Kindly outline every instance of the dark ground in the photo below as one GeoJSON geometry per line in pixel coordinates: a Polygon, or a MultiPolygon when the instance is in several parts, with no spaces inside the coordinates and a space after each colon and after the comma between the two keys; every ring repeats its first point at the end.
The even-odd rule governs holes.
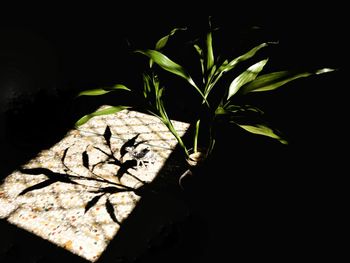
{"type": "MultiPolygon", "coordinates": [[[[341,9],[323,7],[289,14],[251,13],[231,19],[226,13],[213,18],[228,32],[235,32],[223,45],[237,41],[240,48],[257,38],[279,40],[272,66],[281,69],[292,67],[338,67],[338,72],[298,81],[287,89],[262,98],[262,105],[271,118],[290,139],[291,143],[287,148],[265,138],[253,136],[226,128],[217,145],[217,153],[203,180],[195,180],[185,193],[176,188],[165,189],[161,201],[153,196],[148,197],[124,227],[119,240],[114,240],[99,262],[129,262],[117,259],[120,246],[128,256],[132,251],[131,246],[137,239],[150,238],[149,247],[140,255],[135,255],[135,262],[212,262],[245,261],[266,259],[275,261],[327,259],[332,262],[345,251],[341,238],[345,232],[343,228],[346,173],[343,169],[346,153],[348,140],[344,130],[347,121],[345,93],[348,85],[344,83],[346,70],[343,66],[346,58],[344,17],[341,9]],[[151,236],[137,232],[148,223],[156,230],[151,236]]],[[[92,87],[122,82],[133,83],[132,67],[129,63],[128,42],[137,47],[148,46],[173,27],[192,24],[195,30],[205,23],[205,16],[193,18],[188,14],[164,15],[149,19],[147,15],[127,14],[131,9],[121,10],[115,15],[112,11],[96,10],[91,8],[90,12],[21,12],[3,17],[0,29],[0,90],[5,94],[16,92],[13,100],[7,100],[5,95],[1,95],[1,138],[0,179],[4,178],[20,165],[31,159],[41,150],[54,144],[70,129],[77,118],[95,107],[97,102],[85,99],[77,100],[73,97],[78,91],[92,87]]],[[[82,262],[82,260],[22,230],[1,221],[0,263],[26,262],[82,262]]],[[[173,113],[180,119],[186,115],[181,110],[173,113]]]]}

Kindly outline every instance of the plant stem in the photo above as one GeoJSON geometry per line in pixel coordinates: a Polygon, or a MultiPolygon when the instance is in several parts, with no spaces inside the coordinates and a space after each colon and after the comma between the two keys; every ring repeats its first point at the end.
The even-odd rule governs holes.
{"type": "Polygon", "coordinates": [[[200,119],[198,119],[196,123],[195,131],[194,140],[194,152],[196,153],[198,150],[198,141],[199,133],[200,119]]]}
{"type": "Polygon", "coordinates": [[[179,136],[170,119],[166,117],[168,116],[166,115],[160,116],[160,114],[157,114],[151,110],[147,111],[159,119],[168,129],[173,135],[178,142],[181,147],[183,150],[187,158],[189,157],[189,154],[187,149],[183,141],[180,136],[179,136]]]}
{"type": "Polygon", "coordinates": [[[180,145],[182,149],[183,149],[186,156],[187,157],[189,157],[189,154],[187,149],[184,143],[173,126],[171,121],[170,120],[166,120],[162,119],[163,123],[167,126],[169,130],[174,136],[180,145]]]}

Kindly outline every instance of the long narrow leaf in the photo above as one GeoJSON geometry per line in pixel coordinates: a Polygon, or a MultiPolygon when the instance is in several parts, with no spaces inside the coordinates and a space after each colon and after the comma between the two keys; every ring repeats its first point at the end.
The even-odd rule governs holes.
{"type": "Polygon", "coordinates": [[[289,143],[283,138],[282,139],[280,132],[276,130],[271,128],[269,124],[264,120],[264,112],[258,108],[250,105],[230,105],[230,104],[223,107],[219,107],[216,111],[216,117],[228,119],[229,122],[237,125],[243,129],[251,133],[255,134],[262,135],[275,139],[279,140],[281,143],[285,144],[289,143]]]}
{"type": "Polygon", "coordinates": [[[155,48],[156,50],[160,50],[160,49],[164,48],[164,47],[167,43],[170,37],[176,33],[178,31],[183,31],[188,29],[185,27],[183,28],[175,28],[172,30],[171,31],[168,35],[166,35],[157,41],[155,48]]]}
{"type": "Polygon", "coordinates": [[[215,115],[226,115],[234,117],[240,116],[248,118],[248,116],[254,116],[254,118],[260,118],[264,113],[262,110],[254,106],[248,105],[237,105],[227,104],[223,106],[218,106],[218,107],[215,112],[215,115]]]}
{"type": "Polygon", "coordinates": [[[167,57],[167,56],[156,50],[138,50],[134,52],[137,52],[147,56],[151,59],[161,67],[166,70],[183,78],[187,80],[191,79],[191,77],[190,76],[182,66],[176,63],[167,57]]]}
{"type": "Polygon", "coordinates": [[[216,84],[219,79],[220,78],[214,78],[214,81],[213,78],[216,72],[216,65],[213,65],[213,66],[210,71],[207,77],[207,80],[206,85],[204,91],[205,98],[207,98],[209,94],[212,89],[216,84]]]}
{"type": "Polygon", "coordinates": [[[103,95],[112,91],[119,90],[123,90],[130,91],[130,89],[125,86],[121,84],[117,84],[111,87],[100,88],[87,90],[83,91],[78,94],[78,96],[94,96],[103,95]]]}
{"type": "Polygon", "coordinates": [[[194,140],[194,152],[197,152],[198,144],[199,131],[200,123],[200,119],[198,119],[196,123],[196,126],[194,140]]]}
{"type": "Polygon", "coordinates": [[[144,86],[143,93],[144,97],[147,99],[151,91],[150,83],[150,79],[149,75],[145,74],[143,74],[143,85],[144,83],[143,88],[144,86]]]}
{"type": "Polygon", "coordinates": [[[203,83],[205,83],[205,79],[204,77],[205,71],[204,62],[204,58],[203,51],[198,45],[194,44],[194,47],[197,52],[199,56],[201,68],[201,72],[203,76],[203,83]]]}
{"type": "Polygon", "coordinates": [[[225,60],[220,67],[216,70],[215,70],[213,75],[209,81],[208,79],[208,84],[209,84],[205,89],[205,98],[207,98],[209,94],[212,89],[221,78],[225,72],[227,72],[233,69],[239,62],[247,60],[255,55],[257,51],[266,46],[267,46],[267,43],[264,43],[252,49],[243,55],[240,56],[234,59],[229,62],[228,60],[225,60]]]}
{"type": "Polygon", "coordinates": [[[334,71],[334,69],[323,68],[325,69],[320,69],[314,72],[297,72],[285,71],[275,72],[267,74],[262,75],[258,77],[254,80],[241,87],[240,92],[244,94],[251,92],[255,92],[268,91],[276,89],[289,82],[301,78],[306,77],[317,74],[317,75],[334,71]]]}
{"type": "Polygon", "coordinates": [[[226,61],[222,64],[218,70],[218,74],[220,74],[224,72],[226,72],[233,69],[238,63],[249,59],[253,57],[259,50],[268,45],[267,43],[263,43],[259,45],[250,50],[244,54],[230,61],[231,62],[226,61]]]}
{"type": "MultiPolygon", "coordinates": [[[[168,41],[171,36],[173,35],[178,31],[188,30],[187,29],[186,27],[182,28],[175,28],[172,30],[171,30],[169,34],[164,36],[160,39],[157,42],[155,46],[155,50],[159,51],[164,48],[168,41]]],[[[153,61],[151,58],[149,62],[150,67],[151,69],[153,65],[153,61]]]]}
{"type": "Polygon", "coordinates": [[[168,117],[164,108],[162,111],[162,114],[157,114],[151,111],[148,112],[153,115],[163,122],[163,123],[169,130],[171,132],[178,142],[180,146],[183,150],[186,156],[188,157],[189,155],[188,150],[186,146],[181,138],[174,127],[171,121],[168,117]]]}
{"type": "Polygon", "coordinates": [[[214,64],[214,57],[212,43],[212,33],[210,32],[207,33],[206,42],[207,54],[207,58],[206,62],[207,70],[208,71],[211,69],[214,64]]]}
{"type": "Polygon", "coordinates": [[[278,140],[283,144],[288,144],[288,142],[275,133],[271,128],[264,124],[249,125],[243,124],[241,124],[235,123],[239,126],[245,130],[251,133],[259,135],[267,136],[278,140]]]}
{"type": "Polygon", "coordinates": [[[80,126],[84,124],[90,120],[92,118],[96,116],[106,115],[116,113],[125,109],[130,108],[129,106],[113,106],[100,110],[98,110],[92,113],[86,115],[79,119],[75,124],[76,127],[80,126]]]}
{"type": "Polygon", "coordinates": [[[308,72],[302,73],[298,73],[294,74],[290,72],[286,71],[280,71],[262,75],[258,77],[253,81],[242,87],[241,86],[240,93],[242,94],[246,94],[250,92],[252,92],[267,91],[276,89],[289,82],[303,77],[307,77],[313,74],[308,72]]]}
{"type": "Polygon", "coordinates": [[[179,76],[184,79],[198,91],[203,98],[204,99],[205,99],[204,95],[184,68],[167,57],[167,56],[156,50],[137,50],[134,52],[140,53],[147,56],[151,59],[162,68],[167,71],[179,76]]]}
{"type": "Polygon", "coordinates": [[[228,100],[235,94],[236,94],[239,89],[245,84],[249,82],[254,80],[261,71],[268,61],[268,59],[265,59],[251,66],[237,77],[233,80],[229,87],[229,89],[227,99],[228,100]]]}

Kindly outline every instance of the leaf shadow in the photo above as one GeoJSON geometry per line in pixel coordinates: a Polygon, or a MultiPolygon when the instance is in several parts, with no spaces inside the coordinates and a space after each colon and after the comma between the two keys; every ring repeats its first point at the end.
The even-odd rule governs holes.
{"type": "Polygon", "coordinates": [[[106,209],[106,210],[111,218],[114,222],[119,224],[119,225],[121,224],[119,220],[117,218],[115,212],[114,206],[107,197],[105,205],[106,209]]]}
{"type": "Polygon", "coordinates": [[[140,134],[139,133],[137,134],[133,137],[125,142],[121,147],[120,150],[120,155],[122,159],[128,151],[127,150],[128,147],[134,147],[137,139],[140,134]]]}
{"type": "MultiPolygon", "coordinates": [[[[108,186],[102,186],[102,185],[95,187],[95,190],[87,189],[85,191],[96,194],[85,204],[84,213],[85,214],[99,202],[102,197],[106,196],[106,200],[104,204],[106,210],[113,222],[120,224],[120,220],[118,220],[115,205],[110,202],[110,196],[117,193],[128,191],[140,196],[150,192],[149,184],[141,180],[141,179],[129,172],[129,169],[137,169],[138,165],[137,159],[129,159],[125,161],[121,161],[115,157],[115,151],[112,150],[111,141],[112,133],[110,127],[107,125],[103,135],[105,140],[104,144],[110,148],[108,152],[97,146],[92,147],[102,153],[107,157],[97,163],[92,164],[89,155],[89,145],[87,145],[85,149],[81,154],[81,164],[85,169],[89,170],[89,176],[83,176],[78,174],[67,165],[65,161],[69,153],[70,146],[66,148],[62,151],[62,156],[60,160],[64,168],[64,172],[55,172],[47,168],[37,167],[39,168],[23,168],[19,171],[24,174],[37,175],[43,175],[47,178],[42,181],[26,188],[19,193],[19,196],[24,195],[35,190],[39,190],[58,182],[75,185],[79,185],[85,187],[90,187],[80,181],[94,181],[106,184],[107,182],[108,186]],[[99,175],[94,173],[94,167],[104,163],[111,164],[119,166],[116,176],[120,181],[125,174],[127,174],[140,182],[142,186],[137,188],[128,186],[108,180],[99,175]]],[[[119,150],[121,158],[130,150],[129,147],[133,150],[138,146],[146,141],[136,141],[140,134],[138,133],[122,145],[119,150]]]]}
{"type": "Polygon", "coordinates": [[[128,171],[130,168],[135,169],[136,166],[137,168],[137,161],[135,160],[128,160],[122,163],[121,163],[120,167],[116,175],[116,176],[120,181],[122,177],[125,173],[131,175],[128,171]]]}
{"type": "Polygon", "coordinates": [[[56,182],[57,181],[54,181],[49,179],[47,180],[46,180],[32,186],[26,188],[19,193],[19,195],[23,195],[27,193],[32,191],[41,189],[50,185],[56,182]]]}
{"type": "Polygon", "coordinates": [[[21,191],[19,195],[23,195],[27,193],[32,191],[41,189],[51,185],[52,184],[58,182],[73,184],[78,184],[78,183],[72,180],[71,181],[70,175],[66,174],[56,173],[48,169],[44,168],[34,168],[30,169],[20,169],[21,172],[26,174],[37,175],[44,174],[48,179],[32,186],[28,187],[21,191]]]}
{"type": "Polygon", "coordinates": [[[85,215],[100,199],[104,194],[99,195],[95,196],[86,204],[85,208],[84,213],[85,215]]]}

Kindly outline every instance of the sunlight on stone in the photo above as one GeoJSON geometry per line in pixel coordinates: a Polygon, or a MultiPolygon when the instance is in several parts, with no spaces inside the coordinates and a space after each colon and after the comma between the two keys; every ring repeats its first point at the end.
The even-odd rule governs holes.
{"type": "MultiPolygon", "coordinates": [[[[7,219],[7,221],[31,232],[92,262],[96,261],[106,248],[111,239],[116,235],[123,221],[128,217],[140,198],[133,190],[154,179],[162,169],[166,169],[163,165],[178,143],[160,120],[153,116],[133,111],[124,110],[116,114],[96,117],[77,129],[72,130],[58,143],[48,150],[44,150],[28,163],[8,176],[0,187],[0,218],[7,219]],[[122,145],[134,138],[134,143],[125,148],[123,157],[122,145]]],[[[187,123],[172,121],[176,129],[182,137],[189,126],[187,123]]]]}

